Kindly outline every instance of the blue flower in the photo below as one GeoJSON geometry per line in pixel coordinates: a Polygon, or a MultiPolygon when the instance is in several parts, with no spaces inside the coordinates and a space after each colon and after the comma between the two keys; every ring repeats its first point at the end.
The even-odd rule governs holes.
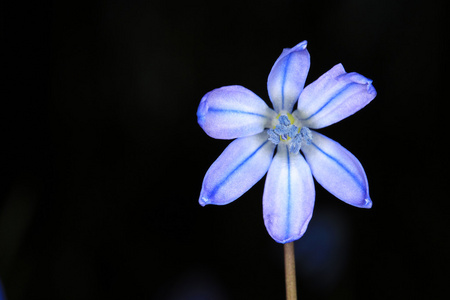
{"type": "Polygon", "coordinates": [[[242,86],[227,86],[210,91],[202,99],[197,111],[198,123],[209,136],[218,139],[234,139],[208,170],[203,181],[199,202],[203,206],[207,204],[225,205],[240,197],[267,173],[263,197],[263,210],[264,222],[270,236],[279,243],[287,243],[299,239],[305,232],[313,212],[315,193],[313,178],[334,196],[351,205],[363,208],[369,208],[373,205],[369,195],[367,178],[364,170],[357,158],[338,143],[313,130],[331,125],[355,113],[375,98],[376,92],[371,80],[357,73],[346,73],[341,63],[336,65],[311,84],[304,88],[304,84],[310,67],[310,55],[306,48],[308,42],[304,41],[294,47],[283,51],[273,66],[268,78],[267,86],[270,99],[274,108],[273,110],[258,96],[242,86]]]}

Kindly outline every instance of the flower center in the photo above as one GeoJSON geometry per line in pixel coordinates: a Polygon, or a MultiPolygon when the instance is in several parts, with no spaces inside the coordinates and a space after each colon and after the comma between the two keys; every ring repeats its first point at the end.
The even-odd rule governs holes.
{"type": "Polygon", "coordinates": [[[281,142],[285,143],[289,145],[289,151],[293,153],[297,153],[300,149],[303,142],[307,144],[310,144],[312,140],[312,135],[310,129],[306,127],[302,127],[300,128],[294,125],[295,119],[289,112],[285,115],[280,114],[277,118],[279,123],[273,128],[267,130],[268,136],[268,140],[277,145],[281,142]]]}

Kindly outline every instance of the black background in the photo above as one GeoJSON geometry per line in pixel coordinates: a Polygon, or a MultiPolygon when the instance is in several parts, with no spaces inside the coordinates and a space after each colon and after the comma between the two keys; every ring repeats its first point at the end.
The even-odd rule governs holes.
{"type": "Polygon", "coordinates": [[[209,138],[196,123],[196,110],[202,95],[215,88],[232,84],[245,86],[267,101],[266,81],[270,70],[281,50],[307,39],[311,62],[307,85],[336,64],[341,62],[348,72],[355,71],[372,79],[378,94],[374,101],[354,116],[319,131],[342,144],[360,159],[369,179],[373,208],[369,210],[356,209],[334,198],[316,183],[317,194],[314,214],[306,235],[296,242],[299,298],[304,299],[442,299],[449,251],[446,182],[445,112],[448,111],[444,60],[448,51],[444,1],[282,1],[190,1],[186,3],[163,1],[20,2],[2,4],[1,43],[7,54],[2,57],[1,130],[2,143],[0,197],[0,276],[8,299],[284,299],[283,248],[269,237],[263,224],[261,203],[264,179],[234,203],[226,206],[199,206],[198,198],[204,173],[229,142],[209,138]]]}

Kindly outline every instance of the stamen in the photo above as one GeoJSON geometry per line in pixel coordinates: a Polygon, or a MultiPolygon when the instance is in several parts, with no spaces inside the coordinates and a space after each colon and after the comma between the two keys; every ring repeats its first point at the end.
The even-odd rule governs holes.
{"type": "Polygon", "coordinates": [[[284,125],[279,124],[278,126],[277,124],[274,130],[275,133],[279,135],[285,135],[287,133],[288,129],[288,127],[284,125]]]}
{"type": "Polygon", "coordinates": [[[307,144],[311,144],[312,140],[312,136],[311,132],[308,127],[303,127],[299,130],[297,126],[293,125],[294,119],[292,121],[287,115],[282,115],[278,117],[279,124],[272,129],[267,129],[268,136],[268,140],[277,145],[282,141],[289,143],[289,151],[293,153],[298,153],[300,149],[303,142],[307,144]]]}
{"type": "Polygon", "coordinates": [[[288,135],[290,138],[294,138],[298,133],[298,127],[294,125],[293,125],[291,126],[290,126],[289,130],[288,135]]]}
{"type": "Polygon", "coordinates": [[[280,141],[280,137],[279,135],[275,133],[273,129],[268,129],[267,132],[269,136],[268,140],[275,144],[276,145],[278,145],[280,141]]]}
{"type": "Polygon", "coordinates": [[[304,142],[308,145],[310,145],[312,142],[312,134],[310,129],[306,127],[302,127],[300,131],[300,135],[302,136],[303,143],[304,142]]]}
{"type": "Polygon", "coordinates": [[[302,140],[303,140],[301,134],[297,134],[291,142],[289,147],[289,151],[292,153],[296,153],[300,151],[302,140]]]}
{"type": "Polygon", "coordinates": [[[291,125],[291,123],[288,117],[289,116],[283,115],[281,115],[278,120],[280,121],[278,122],[282,125],[287,126],[291,125]]]}

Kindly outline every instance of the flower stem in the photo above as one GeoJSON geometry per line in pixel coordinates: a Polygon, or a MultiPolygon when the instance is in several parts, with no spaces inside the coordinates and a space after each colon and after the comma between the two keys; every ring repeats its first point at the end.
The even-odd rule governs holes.
{"type": "Polygon", "coordinates": [[[294,243],[292,242],[284,244],[285,271],[286,293],[286,300],[297,300],[296,278],[295,269],[294,243]]]}

